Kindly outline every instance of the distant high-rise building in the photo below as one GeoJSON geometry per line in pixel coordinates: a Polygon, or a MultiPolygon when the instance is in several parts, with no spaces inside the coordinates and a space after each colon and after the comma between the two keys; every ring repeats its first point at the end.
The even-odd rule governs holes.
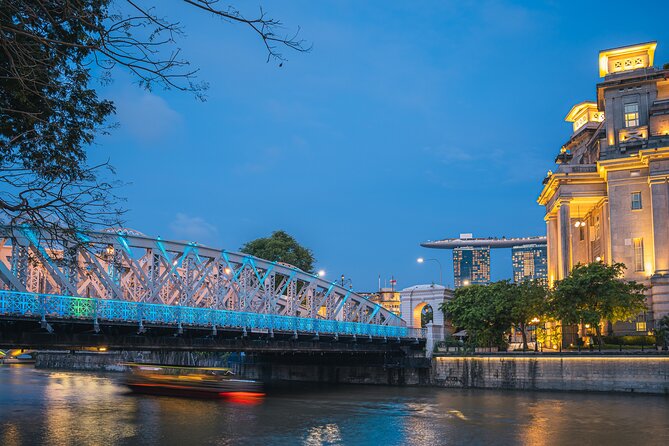
{"type": "Polygon", "coordinates": [[[490,283],[490,247],[459,247],[453,249],[454,284],[456,288],[473,284],[486,284],[490,283]]]}
{"type": "Polygon", "coordinates": [[[548,280],[547,253],[547,244],[529,244],[512,247],[512,253],[513,275],[514,282],[519,283],[525,280],[538,280],[547,285],[548,280]]]}

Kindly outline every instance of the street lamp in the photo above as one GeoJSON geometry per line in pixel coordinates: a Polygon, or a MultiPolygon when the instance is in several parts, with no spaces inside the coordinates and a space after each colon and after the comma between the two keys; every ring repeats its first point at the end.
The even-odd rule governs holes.
{"type": "Polygon", "coordinates": [[[326,274],[325,270],[321,269],[322,270],[319,270],[317,274],[318,274],[318,277],[322,277],[321,278],[325,276],[326,274]]]}
{"type": "Polygon", "coordinates": [[[443,286],[442,266],[438,259],[433,258],[429,259],[425,259],[421,257],[420,256],[417,260],[417,261],[420,265],[426,261],[434,261],[438,264],[439,268],[439,284],[443,286]]]}

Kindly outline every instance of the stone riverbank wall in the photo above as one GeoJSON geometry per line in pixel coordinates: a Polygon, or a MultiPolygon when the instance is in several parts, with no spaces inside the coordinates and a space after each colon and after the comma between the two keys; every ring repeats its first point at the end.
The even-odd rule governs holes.
{"type": "Polygon", "coordinates": [[[626,392],[664,394],[669,395],[669,355],[639,356],[565,356],[516,356],[490,355],[486,356],[458,357],[452,356],[433,358],[431,378],[431,385],[442,387],[527,390],[626,392]]]}
{"type": "Polygon", "coordinates": [[[77,351],[73,352],[59,351],[41,351],[36,354],[35,368],[92,371],[124,372],[130,369],[124,364],[138,362],[160,364],[177,364],[187,366],[214,367],[224,367],[228,365],[227,355],[218,353],[172,352],[141,352],[133,351],[111,352],[97,352],[77,351]]]}
{"type": "Polygon", "coordinates": [[[230,367],[241,377],[269,382],[286,381],[363,384],[432,386],[436,387],[523,390],[588,391],[669,394],[669,355],[638,356],[568,355],[559,356],[539,355],[534,356],[510,355],[450,356],[433,357],[431,367],[386,367],[358,365],[299,364],[290,362],[230,363],[225,355],[218,353],[154,352],[114,352],[104,353],[76,352],[40,352],[37,356],[36,367],[41,368],[96,371],[126,371],[125,362],[143,362],[218,367],[230,367]]]}

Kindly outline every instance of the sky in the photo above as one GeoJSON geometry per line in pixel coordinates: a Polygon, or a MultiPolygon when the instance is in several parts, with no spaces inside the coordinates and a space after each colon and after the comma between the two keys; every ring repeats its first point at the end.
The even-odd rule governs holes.
{"type": "MultiPolygon", "coordinates": [[[[288,33],[300,27],[300,36],[313,46],[309,54],[284,50],[285,63],[267,62],[263,44],[249,29],[217,19],[178,2],[157,2],[159,15],[181,22],[187,34],[177,41],[184,57],[200,70],[198,77],[210,85],[205,103],[187,93],[158,89],[144,91],[128,73],[116,69],[113,83],[99,87],[100,95],[115,102],[117,127],[110,135],[99,137],[90,157],[110,160],[124,186],[119,192],[126,198],[126,226],[151,236],[190,241],[233,251],[252,240],[282,228],[315,253],[317,269],[324,269],[331,281],[344,274],[358,291],[374,290],[394,276],[398,288],[440,280],[437,262],[416,263],[417,257],[438,258],[443,268],[444,284],[453,286],[452,251],[421,248],[419,243],[470,232],[479,237],[545,235],[544,211],[536,202],[544,176],[572,129],[563,119],[574,103],[596,99],[599,50],[657,39],[656,66],[669,62],[669,29],[666,25],[667,2],[629,2],[379,1],[266,1],[235,4],[248,16],[256,13],[260,4],[269,15],[282,21],[288,33]]],[[[512,277],[510,250],[492,250],[492,280],[512,277]]]]}

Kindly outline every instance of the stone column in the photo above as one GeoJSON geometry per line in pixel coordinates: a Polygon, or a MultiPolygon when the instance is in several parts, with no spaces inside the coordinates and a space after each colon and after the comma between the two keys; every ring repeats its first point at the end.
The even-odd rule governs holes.
{"type": "Polygon", "coordinates": [[[609,203],[608,199],[603,202],[602,208],[602,225],[601,229],[602,233],[600,242],[602,247],[603,259],[604,262],[609,264],[613,263],[611,250],[612,244],[611,232],[610,227],[610,216],[609,203]]]}
{"type": "Polygon", "coordinates": [[[651,190],[653,233],[655,274],[669,274],[669,185],[666,181],[658,182],[652,182],[650,186],[651,190]]]}
{"type": "Polygon", "coordinates": [[[654,320],[659,320],[665,315],[669,314],[669,184],[666,178],[650,181],[652,208],[654,255],[654,273],[651,279],[651,292],[653,316],[654,320]]]}
{"type": "Polygon", "coordinates": [[[568,201],[560,205],[558,212],[558,221],[557,228],[559,244],[558,245],[558,280],[562,279],[568,275],[571,267],[571,226],[570,207],[568,201]]]}
{"type": "Polygon", "coordinates": [[[558,269],[559,271],[559,264],[557,252],[559,244],[557,228],[557,215],[551,214],[546,217],[547,250],[548,274],[549,283],[551,286],[553,281],[558,280],[559,276],[558,269]]]}

